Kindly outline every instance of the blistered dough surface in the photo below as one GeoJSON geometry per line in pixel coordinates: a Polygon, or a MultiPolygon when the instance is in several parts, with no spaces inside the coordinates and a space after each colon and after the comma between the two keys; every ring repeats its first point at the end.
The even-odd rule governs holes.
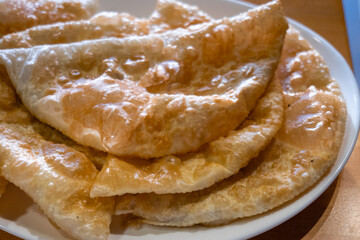
{"type": "Polygon", "coordinates": [[[272,75],[279,56],[287,23],[284,19],[278,3],[273,3],[233,18],[221,20],[167,32],[163,34],[145,36],[140,38],[110,39],[73,44],[4,51],[0,54],[0,61],[6,66],[11,79],[24,103],[37,118],[51,125],[78,142],[116,155],[127,156],[137,156],[146,158],[157,157],[175,153],[184,153],[198,149],[201,145],[227,133],[244,120],[263,92],[272,75]],[[253,32],[245,36],[244,32],[253,32]]]}
{"type": "Polygon", "coordinates": [[[92,162],[81,153],[73,150],[65,145],[53,143],[45,140],[33,130],[31,126],[27,127],[17,124],[12,124],[0,123],[0,161],[1,173],[10,181],[26,192],[39,206],[50,219],[72,236],[81,239],[106,239],[109,232],[109,226],[113,209],[113,199],[90,198],[89,193],[90,188],[98,172],[92,162]]]}
{"type": "Polygon", "coordinates": [[[283,114],[283,100],[282,91],[279,82],[275,80],[272,82],[264,96],[260,99],[252,112],[249,116],[238,128],[200,148],[195,152],[188,154],[175,156],[171,155],[149,161],[141,159],[122,159],[109,155],[92,188],[91,196],[106,196],[121,195],[127,193],[138,193],[153,192],[161,194],[187,192],[198,190],[208,187],[219,181],[236,173],[243,167],[262,150],[266,147],[277,132],[282,124],[283,114]]]}
{"type": "Polygon", "coordinates": [[[14,90],[0,78],[0,95],[8,97],[5,105],[4,99],[0,104],[0,193],[5,189],[6,181],[2,176],[26,192],[53,222],[77,239],[106,239],[109,232],[109,226],[113,209],[113,198],[90,198],[90,189],[98,173],[97,169],[90,159],[96,162],[97,158],[105,157],[93,150],[80,146],[53,129],[37,121],[21,104],[15,96],[14,90]]]}
{"type": "Polygon", "coordinates": [[[127,13],[109,12],[100,12],[93,16],[89,19],[83,20],[63,22],[59,22],[52,24],[41,25],[32,27],[26,30],[9,34],[0,39],[0,49],[19,48],[27,48],[39,45],[67,43],[77,42],[87,40],[113,37],[120,38],[132,36],[141,36],[153,33],[160,33],[169,30],[179,28],[185,28],[192,25],[210,21],[210,17],[195,7],[180,2],[169,0],[162,0],[157,2],[155,10],[149,19],[137,18],[127,13]],[[183,21],[178,21],[180,16],[183,21]]]}
{"type": "Polygon", "coordinates": [[[182,194],[172,194],[158,195],[154,194],[126,195],[119,198],[117,208],[117,214],[131,213],[144,218],[145,222],[158,225],[187,226],[201,223],[212,224],[224,223],[237,218],[250,216],[268,211],[292,199],[315,183],[335,161],[343,138],[346,118],[346,107],[335,80],[331,78],[323,60],[305,41],[296,31],[290,29],[286,37],[282,59],[277,71],[277,76],[286,76],[281,78],[285,100],[285,112],[283,126],[270,145],[256,158],[250,161],[248,166],[232,177],[201,191],[182,194]],[[311,76],[321,80],[315,81],[311,80],[307,74],[310,72],[317,72],[318,76],[311,76]],[[298,62],[297,72],[293,72],[292,62],[298,62]],[[307,64],[310,60],[313,64],[307,64]],[[317,71],[321,68],[325,71],[317,71]]]}
{"type": "Polygon", "coordinates": [[[29,28],[33,26],[59,22],[64,22],[74,20],[86,19],[93,15],[96,12],[98,4],[98,0],[5,0],[0,5],[0,36],[19,31],[29,28]]]}

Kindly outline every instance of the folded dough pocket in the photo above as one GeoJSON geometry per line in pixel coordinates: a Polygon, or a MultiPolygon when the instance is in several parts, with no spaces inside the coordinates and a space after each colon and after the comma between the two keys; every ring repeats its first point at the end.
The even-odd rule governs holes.
{"type": "Polygon", "coordinates": [[[49,0],[45,1],[31,0],[3,0],[0,5],[0,36],[19,31],[35,26],[39,25],[76,20],[86,19],[92,16],[97,10],[98,4],[98,0],[49,0]]]}
{"type": "Polygon", "coordinates": [[[91,160],[101,158],[101,154],[91,149],[79,145],[48,126],[37,121],[22,105],[17,98],[13,88],[6,82],[6,78],[0,77],[0,93],[2,97],[0,103],[0,196],[6,184],[4,177],[9,181],[20,188],[31,197],[52,222],[77,239],[107,239],[113,208],[114,201],[110,198],[90,198],[90,189],[98,172],[91,160]]]}
{"type": "Polygon", "coordinates": [[[201,223],[215,225],[227,223],[235,219],[263,213],[291,200],[311,186],[329,169],[337,158],[344,134],[346,118],[346,106],[337,83],[331,77],[325,63],[318,53],[294,30],[290,29],[286,37],[282,59],[276,74],[281,82],[283,88],[285,107],[284,119],[281,128],[267,148],[236,174],[204,190],[179,194],[148,194],[126,195],[119,197],[116,209],[117,214],[132,213],[143,218],[145,222],[157,225],[182,226],[188,226],[201,223]],[[315,74],[322,81],[310,81],[315,75],[308,75],[309,71],[315,74]],[[290,65],[295,61],[299,62],[296,72],[290,65]],[[315,64],[308,64],[311,60],[315,64]]]}
{"type": "Polygon", "coordinates": [[[196,7],[179,2],[170,0],[159,0],[154,11],[149,19],[137,18],[127,13],[109,12],[100,12],[88,19],[75,21],[61,22],[50,24],[35,26],[25,30],[7,35],[0,39],[0,49],[21,48],[28,48],[39,45],[54,44],[78,42],[86,40],[113,37],[120,38],[132,36],[140,36],[152,33],[160,33],[171,29],[182,28],[209,21],[210,17],[196,7]]]}
{"type": "Polygon", "coordinates": [[[245,119],[263,93],[275,70],[279,59],[287,24],[278,1],[268,4],[232,18],[191,26],[187,29],[181,29],[134,38],[96,40],[64,45],[42,46],[26,49],[4,50],[0,52],[0,62],[7,67],[7,71],[24,105],[40,120],[56,128],[79,143],[120,156],[136,156],[146,158],[159,157],[171,154],[180,154],[196,150],[202,145],[221,136],[234,129],[245,119]]]}
{"type": "Polygon", "coordinates": [[[283,98],[281,86],[278,80],[273,80],[265,94],[259,101],[254,109],[247,119],[236,129],[231,131],[225,136],[217,139],[203,146],[197,151],[192,153],[181,155],[170,155],[160,158],[151,160],[137,159],[123,159],[108,155],[107,159],[92,188],[91,193],[92,197],[121,195],[127,193],[139,193],[154,192],[158,194],[188,192],[199,190],[210,186],[238,172],[240,168],[245,167],[251,159],[257,156],[270,142],[280,128],[283,118],[283,98]]]}
{"type": "MultiPolygon", "coordinates": [[[[39,45],[65,43],[81,41],[91,39],[110,37],[122,37],[134,35],[145,35],[151,32],[162,32],[174,28],[183,27],[211,20],[209,16],[201,11],[196,7],[179,2],[166,0],[161,0],[157,2],[155,10],[149,19],[139,19],[125,13],[109,12],[101,12],[87,20],[60,22],[32,27],[23,31],[9,34],[0,39],[0,49],[15,48],[26,48],[39,45]],[[182,18],[181,23],[173,24],[174,20],[177,20],[180,15],[182,18]]],[[[10,85],[10,80],[5,67],[0,65],[0,121],[6,123],[31,125],[38,132],[47,140],[57,143],[65,144],[70,147],[85,154],[90,160],[98,166],[102,166],[104,164],[106,153],[100,152],[90,148],[77,144],[69,138],[65,136],[53,129],[42,124],[37,121],[28,113],[17,99],[15,92],[10,85]]],[[[0,198],[3,193],[8,182],[0,173],[0,198]]]]}
{"type": "Polygon", "coordinates": [[[1,174],[31,197],[34,201],[49,218],[57,225],[74,237],[78,239],[106,239],[110,231],[109,228],[113,211],[114,200],[110,198],[90,198],[90,189],[98,172],[92,162],[83,154],[63,144],[56,144],[46,140],[39,134],[35,131],[31,125],[21,124],[10,124],[1,122],[0,125],[0,164],[1,174]]]}

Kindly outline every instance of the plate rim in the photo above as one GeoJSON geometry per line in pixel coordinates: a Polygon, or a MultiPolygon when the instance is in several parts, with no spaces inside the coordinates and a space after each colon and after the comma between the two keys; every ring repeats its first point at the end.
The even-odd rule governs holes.
{"type": "MultiPolygon", "coordinates": [[[[250,238],[267,231],[277,226],[290,219],[310,205],[313,202],[326,190],[337,177],[348,161],[354,149],[359,132],[360,122],[359,111],[356,111],[353,121],[354,126],[348,126],[350,120],[347,119],[346,128],[354,128],[355,132],[350,142],[347,146],[343,146],[345,141],[343,138],[341,149],[346,148],[346,152],[344,157],[336,168],[329,177],[330,172],[325,173],[320,180],[315,183],[312,187],[305,191],[312,191],[321,185],[321,188],[316,190],[312,198],[307,198],[305,202],[296,206],[291,213],[287,214],[287,218],[278,219],[267,224],[260,229],[262,230],[253,230],[241,235],[228,236],[226,239],[250,238]]],[[[359,89],[352,70],[345,59],[328,41],[313,30],[301,23],[288,17],[286,18],[292,26],[299,31],[304,38],[310,42],[314,41],[325,46],[325,48],[330,49],[332,54],[335,54],[339,61],[343,63],[346,69],[343,70],[350,76],[349,80],[352,85],[354,91],[353,94],[354,105],[359,108],[359,89]],[[308,40],[311,35],[312,41],[308,40]]],[[[28,239],[33,237],[20,232],[15,229],[11,228],[10,229],[2,225],[3,218],[0,217],[0,229],[13,235],[22,238],[28,239]]],[[[240,0],[216,0],[219,1],[227,2],[239,5],[248,9],[256,7],[257,5],[240,0]]],[[[275,212],[279,211],[288,207],[287,204],[275,208],[275,212]]],[[[295,204],[299,199],[297,199],[293,202],[290,202],[289,206],[295,204]]],[[[227,225],[231,228],[236,228],[236,225],[227,225]]],[[[120,236],[111,234],[109,236],[109,240],[113,236],[120,236]]],[[[300,194],[300,198],[303,198],[304,192],[300,194]]],[[[264,213],[256,216],[261,218],[264,213]]],[[[315,50],[319,50],[312,44],[311,44],[315,50]]],[[[350,117],[349,111],[346,117],[350,117]]],[[[127,236],[120,235],[125,239],[127,236]]],[[[340,86],[341,81],[337,80],[340,86]]],[[[346,102],[346,106],[348,107],[348,102],[346,102]]],[[[204,237],[202,235],[198,238],[204,237]]],[[[346,94],[342,91],[343,95],[346,94]]],[[[339,157],[336,161],[339,161],[339,157]]],[[[331,73],[330,66],[329,69],[331,73]]]]}

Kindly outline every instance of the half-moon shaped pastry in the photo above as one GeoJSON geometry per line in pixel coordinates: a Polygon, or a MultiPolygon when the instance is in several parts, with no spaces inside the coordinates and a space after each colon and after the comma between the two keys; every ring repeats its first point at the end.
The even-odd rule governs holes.
{"type": "MultiPolygon", "coordinates": [[[[0,36],[28,28],[35,25],[52,23],[59,21],[67,21],[88,18],[96,11],[98,2],[97,0],[77,1],[55,1],[45,1],[37,0],[33,1],[25,0],[7,0],[0,2],[0,36]]],[[[4,192],[7,181],[0,175],[0,196],[4,192]]],[[[5,106],[2,102],[8,99],[1,98],[0,105],[5,106]]],[[[8,47],[1,47],[2,44],[0,39],[0,49],[8,47]]]]}
{"type": "MultiPolygon", "coordinates": [[[[139,19],[125,13],[100,12],[88,20],[75,21],[37,26],[24,31],[7,35],[0,39],[0,49],[13,48],[26,48],[44,44],[55,44],[61,41],[67,42],[80,41],[93,38],[100,38],[112,36],[123,37],[133,35],[143,35],[153,31],[160,32],[170,29],[172,27],[183,27],[197,23],[201,20],[207,21],[211,18],[193,6],[181,2],[169,0],[159,0],[153,13],[151,19],[139,19]],[[182,16],[184,25],[179,25],[174,26],[167,23],[173,21],[173,16],[182,16]],[[103,31],[98,31],[100,27],[103,31]]],[[[15,93],[10,86],[11,84],[5,68],[0,65],[0,83],[0,108],[13,109],[10,111],[0,111],[0,121],[4,121],[9,123],[18,123],[24,121],[24,115],[29,123],[32,118],[23,107],[21,103],[17,101],[15,93]]],[[[57,143],[63,143],[83,153],[99,167],[103,165],[105,161],[106,154],[84,146],[77,144],[67,137],[55,130],[33,121],[33,124],[42,127],[37,127],[47,139],[57,143]]]]}
{"type": "Polygon", "coordinates": [[[237,174],[205,190],[182,194],[171,194],[161,195],[153,194],[125,195],[119,198],[117,209],[118,214],[130,212],[143,218],[145,222],[157,225],[186,226],[202,223],[211,224],[221,224],[237,218],[250,216],[268,211],[292,199],[312,185],[329,169],[336,159],[344,133],[346,117],[346,107],[336,82],[332,79],[324,62],[318,53],[310,47],[308,43],[299,36],[297,32],[290,30],[287,35],[281,62],[277,71],[277,76],[281,78],[285,99],[285,118],[282,128],[269,146],[256,158],[250,161],[249,165],[237,174]]]}
{"type": "Polygon", "coordinates": [[[0,36],[26,29],[34,26],[59,22],[63,22],[75,20],[86,19],[92,16],[96,12],[98,5],[98,0],[5,0],[0,2],[0,36]]]}
{"type": "MultiPolygon", "coordinates": [[[[13,89],[2,79],[0,79],[0,132],[0,173],[9,181],[24,190],[53,222],[72,236],[78,239],[107,239],[114,203],[112,198],[90,198],[90,189],[99,171],[89,159],[100,157],[95,151],[78,145],[48,126],[37,121],[21,104],[17,99],[13,89]]],[[[0,196],[6,182],[0,175],[0,196]]]]}
{"type": "Polygon", "coordinates": [[[257,156],[270,142],[280,128],[283,118],[283,100],[282,91],[279,81],[273,80],[265,94],[259,101],[247,119],[236,129],[228,133],[225,137],[221,137],[203,146],[196,152],[178,156],[170,155],[157,159],[150,160],[138,159],[123,159],[108,155],[107,159],[102,169],[98,175],[93,185],[91,192],[91,197],[122,195],[126,193],[143,193],[154,192],[159,194],[172,193],[189,192],[205,188],[238,172],[240,168],[245,167],[251,159],[257,156]]]}
{"type": "MultiPolygon", "coordinates": [[[[24,31],[7,35],[0,39],[0,49],[13,48],[25,48],[45,44],[54,44],[62,42],[72,42],[95,38],[99,38],[112,36],[117,37],[123,37],[131,35],[142,35],[147,34],[151,31],[161,32],[170,29],[175,24],[167,24],[173,21],[174,17],[183,16],[183,25],[176,24],[176,27],[186,27],[191,24],[200,23],[201,20],[207,21],[211,18],[199,10],[195,7],[180,2],[169,0],[161,0],[157,2],[156,9],[150,20],[146,19],[138,19],[126,13],[112,13],[104,12],[97,14],[88,20],[74,21],[46,25],[36,26],[24,31]]],[[[9,123],[24,124],[30,124],[42,134],[46,139],[55,143],[64,144],[84,154],[94,163],[98,166],[102,166],[105,161],[106,154],[84,146],[77,144],[57,131],[38,122],[27,112],[18,100],[12,88],[4,81],[10,82],[4,67],[0,65],[0,110],[0,121],[9,123]]],[[[0,196],[4,192],[8,181],[0,175],[0,196]]]]}
{"type": "Polygon", "coordinates": [[[246,117],[264,91],[275,70],[280,54],[287,25],[279,2],[273,2],[235,17],[192,26],[187,29],[180,29],[157,35],[152,35],[135,38],[94,40],[66,45],[42,46],[29,49],[0,50],[0,62],[6,66],[9,76],[25,106],[40,120],[56,128],[79,143],[120,156],[136,156],[145,158],[158,157],[170,154],[184,153],[198,149],[203,144],[222,136],[240,124],[246,117]]]}
{"type": "Polygon", "coordinates": [[[81,153],[73,150],[65,145],[53,143],[45,140],[29,126],[28,127],[18,124],[12,124],[0,123],[0,163],[1,173],[11,182],[19,187],[34,200],[49,218],[58,226],[77,239],[106,239],[110,231],[109,228],[113,211],[113,199],[109,198],[90,198],[89,194],[90,188],[98,172],[92,162],[81,153]]]}
{"type": "Polygon", "coordinates": [[[27,48],[39,45],[67,43],[77,42],[85,40],[113,37],[121,38],[131,36],[137,36],[146,35],[154,32],[159,33],[168,30],[183,27],[181,28],[211,20],[208,16],[195,7],[180,2],[169,0],[162,0],[157,2],[156,8],[150,19],[140,19],[126,13],[108,12],[101,12],[87,20],[73,21],[36,26],[20,32],[9,34],[0,39],[0,49],[19,48],[27,48]],[[181,15],[181,22],[177,21],[177,25],[172,22],[181,15]]]}

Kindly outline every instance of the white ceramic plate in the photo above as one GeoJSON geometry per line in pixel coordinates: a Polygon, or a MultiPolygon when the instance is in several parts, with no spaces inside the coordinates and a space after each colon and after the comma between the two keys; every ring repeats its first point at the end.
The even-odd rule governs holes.
{"type": "MultiPolygon", "coordinates": [[[[138,229],[131,228],[125,229],[120,229],[115,216],[111,228],[111,240],[120,239],[124,240],[135,239],[162,239],[166,240],[187,239],[245,239],[262,233],[284,222],[305,208],[324,192],[337,176],[346,163],[356,142],[359,128],[359,94],[355,79],[349,67],[343,57],[327,42],[323,38],[304,26],[290,19],[291,24],[301,33],[324,58],[330,69],[331,75],[338,80],[347,104],[348,112],[345,136],[337,161],[328,173],[316,185],[294,200],[270,212],[257,216],[240,220],[228,225],[212,228],[195,227],[189,228],[169,228],[144,225],[138,229]]],[[[59,230],[55,228],[24,193],[11,184],[0,200],[0,228],[14,235],[27,239],[51,239],[64,240],[69,238],[59,230]]],[[[243,2],[228,0],[193,0],[190,4],[195,4],[215,18],[235,15],[254,6],[243,2]]],[[[111,10],[126,11],[140,17],[148,17],[155,7],[155,0],[101,0],[101,10],[111,10]]]]}

